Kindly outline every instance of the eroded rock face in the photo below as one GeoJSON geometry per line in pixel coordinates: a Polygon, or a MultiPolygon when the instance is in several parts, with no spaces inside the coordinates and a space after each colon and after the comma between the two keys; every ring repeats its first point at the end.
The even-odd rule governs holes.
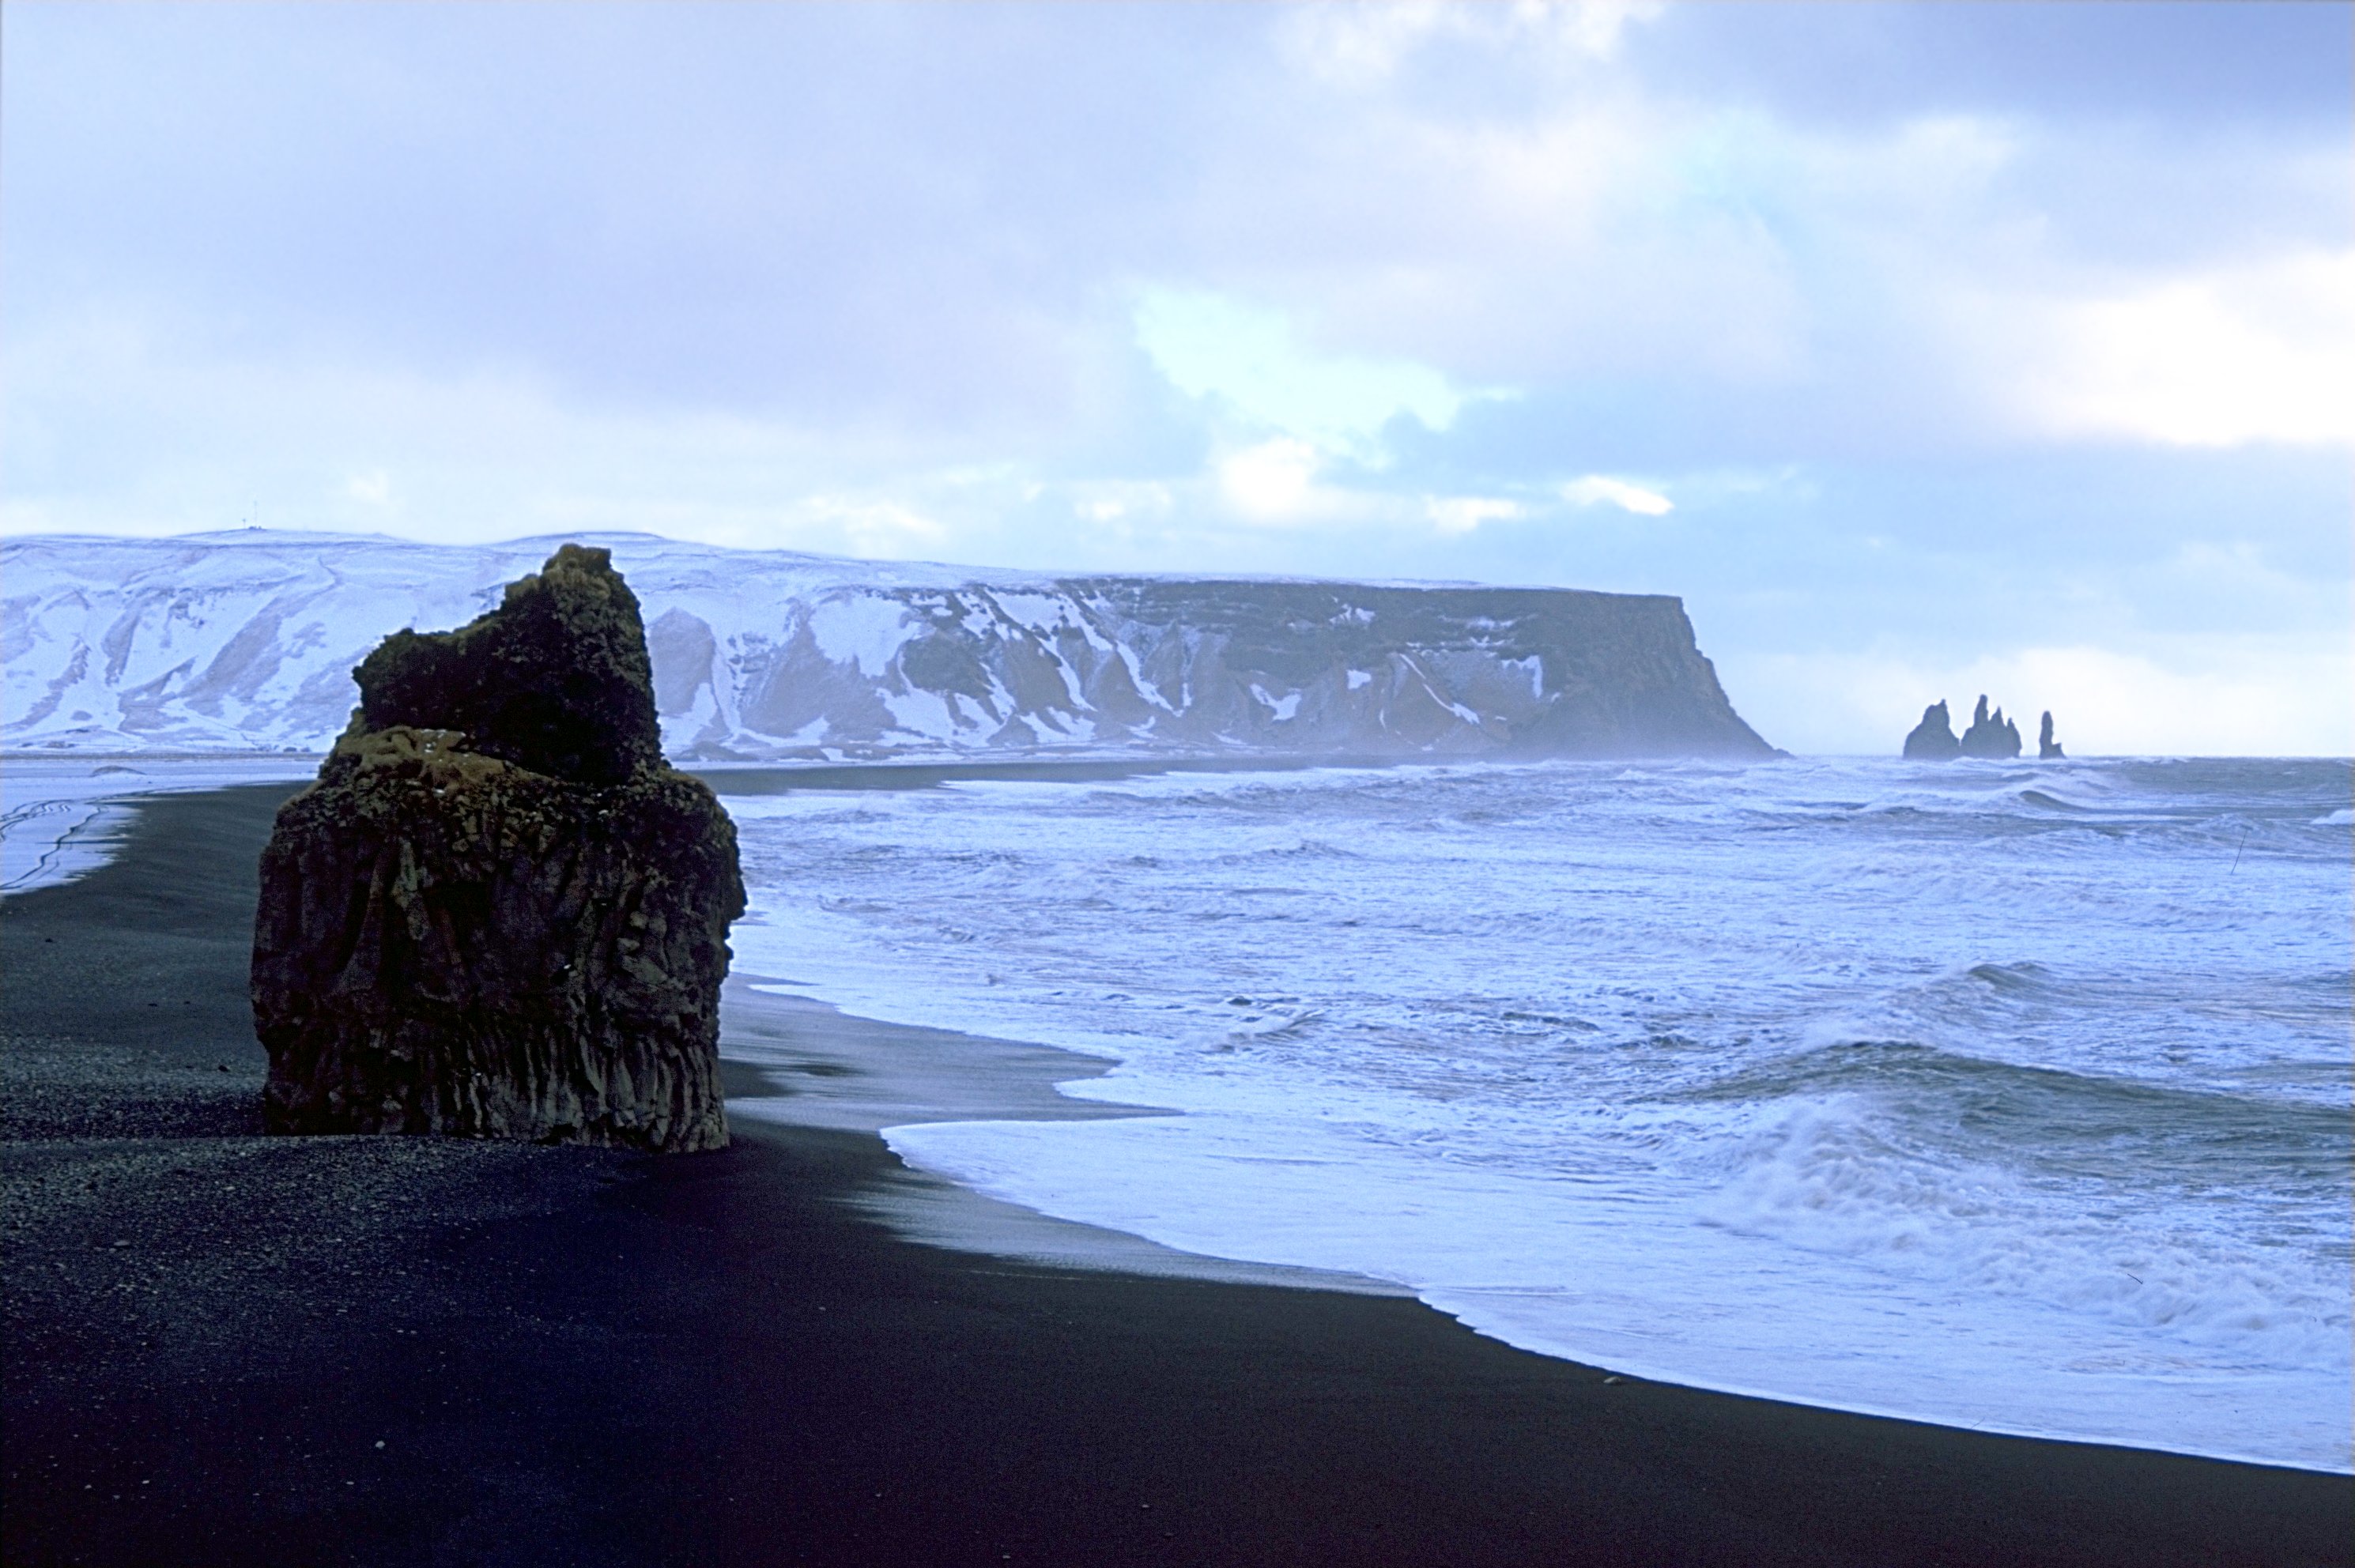
{"type": "MultiPolygon", "coordinates": [[[[2023,748],[2017,723],[2006,717],[1999,706],[1990,713],[1987,697],[1982,694],[1977,700],[1970,726],[1958,737],[1954,734],[1946,704],[1942,700],[1925,708],[1921,723],[1905,736],[1902,753],[1906,758],[1945,759],[1960,757],[2002,759],[2017,758],[2023,748]]],[[[2064,753],[2055,738],[2052,715],[2047,710],[2041,716],[2038,756],[2045,760],[2062,758],[2064,753]]]]}
{"type": "Polygon", "coordinates": [[[1972,725],[1959,739],[1960,754],[1966,757],[2003,759],[2018,757],[2021,749],[2021,741],[2016,724],[2005,717],[1999,707],[1990,715],[1987,695],[1981,694],[1977,700],[1972,725]]]}
{"type": "Polygon", "coordinates": [[[364,702],[312,788],[282,808],[263,859],[251,982],[258,1032],[271,1057],[266,1120],[281,1132],[427,1132],[694,1150],[728,1141],[717,1059],[719,988],[728,968],[727,928],[744,906],[732,824],[707,787],[663,763],[638,605],[603,551],[565,546],[538,574],[511,586],[501,609],[454,632],[389,638],[356,672],[364,702]]]}
{"type": "Polygon", "coordinates": [[[558,779],[610,786],[664,765],[648,652],[637,601],[603,551],[566,545],[537,574],[509,585],[500,609],[451,633],[396,631],[352,673],[363,697],[355,727],[377,732],[399,726],[463,732],[469,750],[558,779]]]}
{"type": "Polygon", "coordinates": [[[1921,723],[1904,738],[1902,755],[1908,758],[1947,759],[1959,755],[1960,744],[1952,728],[1948,707],[1943,699],[1925,708],[1921,723]]]}

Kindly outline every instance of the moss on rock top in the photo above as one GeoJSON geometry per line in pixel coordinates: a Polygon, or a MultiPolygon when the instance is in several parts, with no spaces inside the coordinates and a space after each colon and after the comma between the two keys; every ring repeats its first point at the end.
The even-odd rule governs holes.
{"type": "Polygon", "coordinates": [[[660,734],[639,604],[605,549],[567,544],[538,573],[508,585],[502,606],[462,628],[444,633],[396,632],[354,671],[363,698],[354,732],[378,731],[399,726],[464,732],[467,749],[559,779],[600,785],[620,784],[643,768],[662,766],[660,734]]]}

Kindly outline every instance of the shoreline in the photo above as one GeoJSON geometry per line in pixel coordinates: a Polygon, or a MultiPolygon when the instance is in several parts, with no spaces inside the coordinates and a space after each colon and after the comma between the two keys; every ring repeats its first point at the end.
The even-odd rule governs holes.
{"type": "MultiPolygon", "coordinates": [[[[772,992],[773,977],[730,974],[723,1002],[723,1060],[763,1075],[759,1088],[730,1086],[731,1127],[757,1124],[887,1134],[893,1126],[976,1120],[1063,1121],[1183,1116],[1185,1112],[1060,1095],[1057,1083],[1108,1076],[1120,1062],[1068,1049],[868,1018],[811,998],[772,992]]],[[[1135,1234],[1038,1211],[984,1193],[911,1164],[894,1149],[900,1161],[862,1207],[908,1241],[960,1251],[1071,1267],[1392,1297],[1414,1301],[1487,1340],[1590,1373],[1951,1431],[2350,1478],[2355,1470],[2180,1447],[2115,1443],[1990,1424],[1965,1425],[1901,1410],[1794,1399],[1775,1393],[1595,1362],[1516,1341],[1472,1322],[1410,1285],[1307,1266],[1256,1263],[1180,1250],[1135,1234]]]]}
{"type": "MultiPolygon", "coordinates": [[[[1117,1063],[1054,1047],[864,1018],[813,999],[772,991],[771,977],[732,972],[723,991],[721,1049],[732,1135],[758,1137],[764,1128],[855,1132],[878,1138],[895,1126],[964,1120],[1095,1120],[1180,1114],[1156,1107],[1073,1098],[1056,1092],[1058,1083],[1106,1075],[1117,1063]]],[[[1059,1267],[1415,1298],[1409,1287],[1364,1277],[1300,1266],[1258,1264],[1179,1250],[1131,1234],[1065,1219],[989,1196],[907,1164],[898,1156],[858,1205],[910,1243],[1059,1267]]]]}
{"type": "MultiPolygon", "coordinates": [[[[1360,815],[1439,798],[1502,809],[1555,787],[1330,773],[1233,789],[1195,778],[1146,786],[1033,785],[934,800],[845,792],[734,800],[756,889],[737,950],[854,1014],[1055,1045],[1122,1065],[1065,1091],[1197,1112],[1138,1126],[909,1125],[886,1135],[903,1160],[1018,1203],[1208,1253],[1347,1269],[1412,1283],[1427,1304],[1517,1347],[1662,1382],[1955,1427],[2348,1474],[2343,1186],[2301,1174],[2345,1160],[2343,1060],[2331,1071],[2328,1020],[2279,1021],[2320,1076],[2179,1103],[2146,1126],[2135,1093],[2180,1085],[2182,1060],[2055,1054],[2034,1033],[2069,1016],[2087,1046],[2126,1020],[2094,982],[2137,967],[2120,932],[2035,910],[1945,927],[1899,919],[1889,954],[1836,980],[1797,969],[1826,948],[1772,948],[1769,920],[1746,952],[1710,934],[1707,878],[1680,874],[1647,934],[1667,968],[1631,970],[1612,920],[1642,921],[1644,902],[1611,908],[1577,872],[1558,901],[1532,878],[1509,929],[1599,917],[1595,959],[1513,947],[1414,946],[1391,930],[1391,904],[1470,931],[1483,889],[1424,883],[1433,867],[1510,851],[1351,837],[1360,815]],[[2167,1175],[2042,1143],[2063,1099],[2070,1117],[2121,1116],[2176,1166],[2212,1114],[2290,1117],[2310,1162],[2252,1161],[2194,1201],[2167,1175]],[[1665,1115],[1685,1164],[1646,1168],[1640,1138],[1585,1130],[1665,1115]],[[1264,1044],[1226,1022],[1221,998],[1273,1015],[1320,1012],[1264,1044]],[[1639,1082],[1616,1067],[1683,1032],[1729,1047],[1675,1054],[1639,1082]],[[1442,1110],[1428,1109],[1406,1045],[1448,1057],[1442,1110]],[[1652,1090],[1686,1074],[1744,1085],[1720,1101],[1652,1090]],[[1605,1026],[1572,1044],[1527,1022],[1558,1010],[1605,1026]],[[2295,1199],[2296,1231],[2223,1222],[2295,1199]],[[1387,935],[1363,945],[1331,916],[1325,892],[1387,935]],[[1977,964],[2032,953],[2055,967],[1982,971],[1977,964]],[[1563,1138],[1558,1151],[1524,1111],[1541,1104],[1563,1138]],[[1978,1120],[1983,1093],[2030,1121],[1978,1120]],[[1654,979],[1673,981],[1642,1007],[1617,1003],[1654,979]],[[1589,1068],[1614,1077],[1601,1101],[1576,1082],[1589,1068]],[[1369,950],[1401,965],[1398,987],[1361,958],[1369,950]],[[1661,1301],[1689,1303],[1697,1320],[1652,1315],[1661,1301]]],[[[1952,812],[1983,829],[1980,786],[1905,785],[1916,763],[1846,770],[1814,793],[1749,775],[1679,784],[1604,780],[1597,793],[1710,811],[1723,800],[1937,818],[1914,842],[1941,842],[1952,812]]],[[[2337,769],[2302,769],[2248,783],[2252,804],[2310,856],[2337,769]]],[[[2260,989],[2176,996],[2164,1019],[2212,1044],[2233,1025],[2194,1026],[2203,1003],[2268,994],[2250,947],[2217,961],[2260,989]]],[[[1569,833],[1598,865],[1657,853],[1648,820],[1569,833]]],[[[2031,766],[1991,794],[2003,842],[2042,842],[2050,812],[2013,797],[2031,766]]],[[[2118,810],[2122,774],[2083,798],[2118,810]]],[[[2199,848],[2156,872],[2199,875],[2199,848]]]]}
{"type": "MultiPolygon", "coordinates": [[[[1487,1340],[1411,1298],[1047,1262],[1082,1228],[1051,1221],[1004,1252],[907,1241],[887,1221],[905,1169],[859,1120],[883,1102],[847,1053],[945,1044],[803,1003],[730,1012],[735,1148],[680,1158],[403,1139],[260,1139],[252,1113],[261,1069],[242,994],[253,859],[283,787],[144,800],[119,858],[77,882],[0,902],[7,1309],[5,1554],[10,1563],[248,1562],[261,1541],[277,1562],[1029,1562],[2288,1563],[2344,1561],[2355,1483],[2339,1475],[1970,1432],[1613,1377],[1487,1340]]],[[[916,1075],[947,1106],[1006,1106],[1015,1065],[968,1082],[916,1075]]],[[[1089,1061],[1032,1055],[1035,1097],[1089,1061]]],[[[1094,1118],[1121,1108],[1066,1099],[1047,1107],[1094,1118]]]]}

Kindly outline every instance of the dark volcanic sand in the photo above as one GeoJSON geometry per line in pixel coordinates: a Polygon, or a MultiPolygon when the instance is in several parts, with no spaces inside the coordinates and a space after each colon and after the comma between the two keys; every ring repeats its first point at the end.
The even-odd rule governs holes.
{"type": "MultiPolygon", "coordinates": [[[[1047,1268],[898,1241],[861,1204],[897,1163],[871,1135],[738,1123],[736,1148],[675,1159],[397,1139],[264,1139],[252,1135],[261,1064],[243,1000],[255,860],[281,786],[153,800],[120,860],[78,883],[0,904],[0,1125],[5,1198],[5,1557],[7,1563],[2346,1563],[2355,1534],[2355,1480],[2150,1454],[1981,1436],[1650,1384],[1515,1351],[1401,1298],[1047,1268]]],[[[739,1092],[771,1092],[740,1067],[739,1092]]]]}

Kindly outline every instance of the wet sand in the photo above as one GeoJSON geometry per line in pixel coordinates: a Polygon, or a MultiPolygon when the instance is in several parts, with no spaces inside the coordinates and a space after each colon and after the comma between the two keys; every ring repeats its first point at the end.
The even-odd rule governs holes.
{"type": "Polygon", "coordinates": [[[1041,1087],[1088,1069],[1055,1054],[890,1027],[737,990],[729,1012],[736,1146],[682,1159],[402,1139],[264,1139],[253,1116],[262,1070],[243,995],[256,857],[282,786],[165,798],[143,807],[121,857],[76,883],[0,902],[0,1188],[6,1339],[0,1553],[10,1563],[2344,1563],[2355,1537],[2355,1479],[2116,1449],[1997,1437],[1624,1380],[1486,1340],[1410,1299],[1292,1277],[1251,1283],[1163,1250],[1004,1210],[907,1172],[867,1128],[917,1095],[956,1107],[1097,1115],[1041,1087]],[[908,1241],[900,1231],[973,1236],[981,1252],[908,1241]]]}

